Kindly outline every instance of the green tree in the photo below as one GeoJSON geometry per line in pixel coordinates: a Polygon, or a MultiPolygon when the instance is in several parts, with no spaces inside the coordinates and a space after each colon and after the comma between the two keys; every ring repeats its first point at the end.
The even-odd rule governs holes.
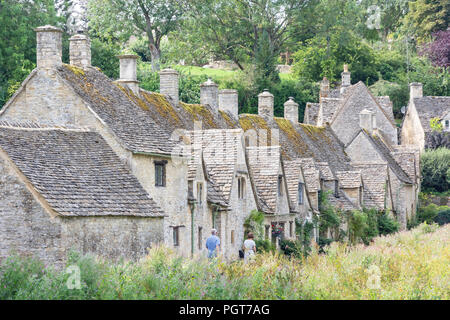
{"type": "Polygon", "coordinates": [[[129,40],[130,36],[146,34],[148,42],[148,46],[151,53],[152,69],[157,72],[160,69],[161,43],[162,38],[167,35],[176,28],[183,14],[182,6],[178,0],[133,0],[129,1],[121,0],[90,0],[88,8],[89,26],[98,37],[114,41],[118,41],[123,43],[129,40]]]}
{"type": "Polygon", "coordinates": [[[331,82],[335,82],[339,79],[345,63],[349,64],[349,68],[352,73],[352,83],[362,81],[370,85],[376,81],[379,77],[377,67],[377,60],[374,50],[354,34],[345,32],[345,34],[337,33],[331,34],[329,39],[318,36],[309,40],[295,53],[294,74],[299,77],[312,81],[320,81],[325,75],[331,82]],[[345,37],[345,41],[341,40],[345,37]]]}
{"type": "Polygon", "coordinates": [[[447,30],[450,19],[450,2],[447,0],[417,0],[415,1],[409,1],[409,11],[405,18],[404,24],[407,26],[411,26],[414,33],[419,43],[428,41],[434,31],[447,30]]]}
{"type": "Polygon", "coordinates": [[[184,25],[191,28],[182,31],[189,35],[194,34],[199,41],[206,43],[214,55],[231,59],[238,65],[242,71],[245,67],[245,63],[252,61],[260,50],[261,38],[266,38],[272,51],[273,57],[276,57],[290,40],[290,29],[302,10],[313,1],[299,0],[201,0],[197,1],[184,1],[191,23],[184,25]]]}
{"type": "Polygon", "coordinates": [[[421,166],[422,186],[423,190],[435,191],[440,192],[445,192],[449,190],[450,184],[450,172],[449,168],[450,160],[450,149],[444,148],[439,148],[435,150],[428,150],[423,153],[421,157],[421,166]]]}
{"type": "Polygon", "coordinates": [[[1,0],[0,3],[0,101],[0,108],[4,104],[18,86],[31,71],[35,67],[36,57],[36,36],[33,29],[38,26],[48,24],[61,26],[63,21],[57,14],[53,0],[25,0],[21,1],[11,0],[1,0]]]}

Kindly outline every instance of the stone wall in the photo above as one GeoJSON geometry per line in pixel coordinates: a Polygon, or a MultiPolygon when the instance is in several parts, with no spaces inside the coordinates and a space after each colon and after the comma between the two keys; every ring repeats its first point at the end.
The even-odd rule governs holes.
{"type": "Polygon", "coordinates": [[[170,246],[173,246],[173,227],[179,227],[180,245],[177,249],[182,256],[190,256],[191,252],[191,219],[187,199],[188,186],[187,175],[187,164],[184,162],[175,162],[170,159],[154,156],[137,154],[133,154],[131,162],[132,171],[143,187],[163,210],[167,217],[165,218],[164,235],[165,243],[170,246]],[[155,186],[155,161],[168,161],[165,166],[166,172],[166,186],[155,186]]]}
{"type": "Polygon", "coordinates": [[[2,197],[0,204],[0,259],[4,259],[13,252],[26,256],[31,256],[41,259],[46,265],[51,264],[60,267],[64,266],[68,251],[74,249],[82,253],[92,253],[112,260],[125,259],[136,259],[145,255],[147,249],[158,244],[163,241],[163,218],[124,217],[68,217],[54,216],[42,206],[42,202],[38,201],[29,189],[30,185],[19,176],[13,165],[2,155],[0,162],[0,190],[2,197]]]}
{"type": "Polygon", "coordinates": [[[61,247],[67,250],[74,249],[83,253],[90,253],[107,258],[112,261],[117,261],[122,258],[127,259],[136,260],[146,255],[147,249],[163,243],[163,228],[164,218],[120,217],[71,217],[69,218],[61,218],[61,247]]]}
{"type": "Polygon", "coordinates": [[[401,145],[414,145],[419,147],[422,152],[425,146],[425,134],[420,121],[419,117],[415,108],[414,104],[410,102],[401,130],[401,145]]]}
{"type": "Polygon", "coordinates": [[[4,259],[13,252],[17,253],[21,255],[37,257],[47,264],[63,265],[64,255],[61,246],[61,225],[57,219],[52,219],[50,215],[40,204],[34,197],[23,181],[18,177],[9,160],[5,159],[3,152],[0,158],[0,192],[1,196],[0,207],[0,260],[4,259]]]}

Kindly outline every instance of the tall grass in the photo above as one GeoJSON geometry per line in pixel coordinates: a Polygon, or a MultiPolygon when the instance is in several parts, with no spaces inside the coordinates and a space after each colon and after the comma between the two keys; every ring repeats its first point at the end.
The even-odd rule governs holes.
{"type": "Polygon", "coordinates": [[[411,231],[376,238],[371,246],[360,245],[352,247],[336,242],[326,248],[326,254],[319,254],[316,247],[308,257],[301,260],[288,258],[279,254],[267,253],[258,254],[252,264],[244,264],[240,261],[228,263],[219,260],[213,261],[184,259],[177,256],[173,250],[161,247],[151,249],[146,257],[137,262],[110,263],[101,259],[70,253],[68,265],[79,265],[81,273],[81,288],[69,290],[66,285],[69,275],[62,271],[46,268],[38,261],[13,256],[3,261],[0,267],[0,299],[7,299],[448,299],[450,291],[449,273],[450,257],[449,239],[450,225],[439,227],[424,224],[411,231]],[[368,285],[373,268],[379,271],[379,288],[368,285]]]}

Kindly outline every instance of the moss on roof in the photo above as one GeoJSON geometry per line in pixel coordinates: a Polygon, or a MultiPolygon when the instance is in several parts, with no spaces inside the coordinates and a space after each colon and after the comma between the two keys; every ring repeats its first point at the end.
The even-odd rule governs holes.
{"type": "Polygon", "coordinates": [[[238,124],[238,123],[232,119],[231,118],[227,113],[228,112],[222,111],[224,110],[219,110],[219,112],[229,128],[234,128],[239,125],[238,124]]]}
{"type": "Polygon", "coordinates": [[[167,118],[170,121],[177,125],[181,123],[181,121],[178,114],[175,110],[173,106],[169,103],[163,94],[152,92],[140,91],[143,98],[147,103],[151,104],[160,115],[167,118]]]}
{"type": "Polygon", "coordinates": [[[76,75],[80,77],[84,77],[85,79],[85,73],[83,69],[75,66],[74,65],[64,64],[63,65],[63,66],[72,72],[76,75]]]}
{"type": "Polygon", "coordinates": [[[114,83],[115,85],[127,95],[127,97],[142,109],[148,111],[149,109],[149,108],[140,98],[136,96],[132,90],[123,86],[118,83],[114,83]]]}
{"type": "Polygon", "coordinates": [[[203,123],[203,127],[206,129],[214,128],[218,128],[219,127],[214,118],[214,115],[204,106],[200,104],[189,104],[182,102],[180,102],[180,104],[184,110],[188,112],[192,119],[198,121],[202,121],[203,123]]]}
{"type": "MultiPolygon", "coordinates": [[[[284,118],[275,118],[275,122],[276,122],[279,128],[287,139],[291,142],[291,145],[295,147],[297,153],[304,157],[311,157],[312,155],[307,145],[300,135],[298,131],[294,127],[291,121],[284,118]]],[[[292,158],[289,155],[288,158],[292,158]]],[[[285,154],[285,152],[282,153],[285,154]]]]}

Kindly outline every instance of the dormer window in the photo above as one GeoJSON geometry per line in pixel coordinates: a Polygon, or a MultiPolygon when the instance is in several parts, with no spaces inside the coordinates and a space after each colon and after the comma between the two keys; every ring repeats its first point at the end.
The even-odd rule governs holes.
{"type": "Polygon", "coordinates": [[[245,195],[245,178],[243,177],[239,177],[238,180],[238,198],[240,199],[244,199],[245,195]]]}
{"type": "Polygon", "coordinates": [[[154,162],[155,168],[155,186],[161,187],[165,187],[166,185],[166,167],[167,161],[156,161],[154,162]]]}
{"type": "Polygon", "coordinates": [[[304,184],[301,182],[299,182],[298,185],[298,204],[301,205],[304,203],[304,184]]]}
{"type": "Polygon", "coordinates": [[[450,125],[450,120],[444,120],[444,127],[445,129],[449,129],[450,125]]]}
{"type": "Polygon", "coordinates": [[[278,178],[278,194],[279,196],[283,195],[283,190],[282,185],[283,179],[282,175],[279,175],[278,178]]]}

